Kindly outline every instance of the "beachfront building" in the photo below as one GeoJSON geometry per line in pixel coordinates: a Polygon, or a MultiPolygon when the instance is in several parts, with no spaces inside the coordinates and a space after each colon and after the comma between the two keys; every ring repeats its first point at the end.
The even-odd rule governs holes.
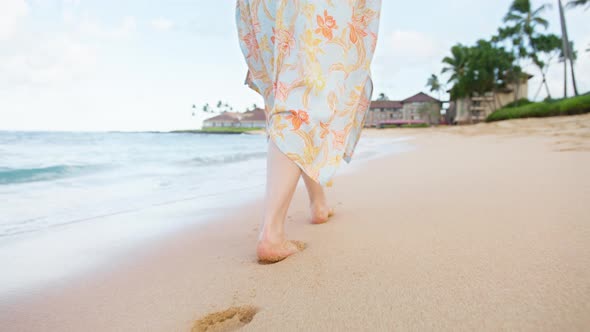
{"type": "Polygon", "coordinates": [[[381,127],[385,125],[398,125],[398,126],[410,124],[439,124],[441,121],[441,115],[442,102],[422,92],[401,101],[387,100],[382,100],[372,101],[370,107],[365,123],[365,127],[381,127]]]}
{"type": "Polygon", "coordinates": [[[248,128],[261,128],[265,127],[266,123],[266,115],[264,109],[258,108],[244,113],[240,120],[240,126],[248,128]]]}
{"type": "Polygon", "coordinates": [[[519,85],[513,83],[507,84],[506,87],[495,92],[489,92],[482,95],[474,94],[473,96],[455,100],[451,105],[450,112],[452,118],[451,123],[465,124],[466,123],[474,123],[484,121],[490,114],[517,99],[528,98],[528,81],[534,76],[524,73],[519,85]]]}
{"type": "Polygon", "coordinates": [[[365,127],[378,127],[381,123],[385,121],[402,120],[403,116],[402,110],[403,106],[400,101],[386,100],[378,100],[371,102],[368,114],[366,116],[365,127]]]}
{"type": "Polygon", "coordinates": [[[441,123],[441,116],[442,102],[439,100],[425,93],[421,92],[402,101],[403,108],[404,120],[416,123],[423,123],[431,125],[441,123]]]}
{"type": "Polygon", "coordinates": [[[224,112],[216,116],[204,120],[203,125],[204,128],[217,127],[226,127],[249,128],[265,128],[266,120],[265,110],[258,108],[243,113],[237,112],[224,112]]]}
{"type": "Polygon", "coordinates": [[[220,114],[211,118],[206,119],[203,123],[203,127],[233,127],[239,123],[237,113],[231,112],[224,112],[220,114]]]}

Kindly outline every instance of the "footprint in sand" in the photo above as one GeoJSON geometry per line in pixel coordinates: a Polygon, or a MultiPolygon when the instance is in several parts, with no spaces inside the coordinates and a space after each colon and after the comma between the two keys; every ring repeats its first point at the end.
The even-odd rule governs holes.
{"type": "Polygon", "coordinates": [[[258,311],[258,309],[252,306],[242,306],[240,307],[232,307],[223,311],[212,313],[200,319],[195,322],[191,332],[226,332],[235,331],[250,323],[258,311]]]}

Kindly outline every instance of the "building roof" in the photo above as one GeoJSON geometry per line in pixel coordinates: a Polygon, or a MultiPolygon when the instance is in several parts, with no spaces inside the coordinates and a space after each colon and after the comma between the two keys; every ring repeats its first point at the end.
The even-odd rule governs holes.
{"type": "Polygon", "coordinates": [[[231,112],[224,112],[220,114],[207,119],[204,121],[238,121],[238,117],[237,113],[231,112]]]}
{"type": "Polygon", "coordinates": [[[441,103],[441,101],[432,97],[429,95],[422,92],[419,93],[400,102],[403,104],[408,103],[429,102],[437,103],[441,103]]]}
{"type": "Polygon", "coordinates": [[[264,109],[257,108],[254,110],[242,113],[236,112],[224,112],[218,115],[204,120],[206,122],[229,122],[252,121],[266,121],[266,115],[264,109]]]}
{"type": "Polygon", "coordinates": [[[240,120],[245,121],[266,121],[266,115],[265,110],[260,108],[256,108],[256,109],[244,113],[242,119],[240,120]]]}
{"type": "Polygon", "coordinates": [[[402,103],[400,101],[386,100],[378,100],[376,101],[372,101],[370,105],[370,109],[399,109],[403,107],[402,103]]]}

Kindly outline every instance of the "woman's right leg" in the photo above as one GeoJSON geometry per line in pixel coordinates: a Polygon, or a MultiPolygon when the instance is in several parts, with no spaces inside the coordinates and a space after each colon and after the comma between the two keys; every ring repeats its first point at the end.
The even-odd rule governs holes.
{"type": "Polygon", "coordinates": [[[264,220],[257,247],[257,253],[259,260],[269,262],[277,262],[297,252],[302,249],[300,243],[287,240],[284,231],[284,223],[291,200],[302,172],[300,168],[290,159],[280,151],[273,141],[269,140],[268,146],[267,167],[267,177],[264,220]]]}

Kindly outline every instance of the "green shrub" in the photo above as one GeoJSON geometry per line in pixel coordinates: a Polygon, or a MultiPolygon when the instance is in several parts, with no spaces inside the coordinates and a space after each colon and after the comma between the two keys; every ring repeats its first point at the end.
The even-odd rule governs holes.
{"type": "Polygon", "coordinates": [[[519,107],[530,104],[533,102],[531,101],[526,98],[522,98],[518,100],[517,100],[506,105],[502,108],[510,108],[519,107]]]}
{"type": "Polygon", "coordinates": [[[497,121],[520,118],[539,117],[561,116],[566,115],[574,115],[586,113],[590,113],[590,95],[586,94],[581,96],[552,101],[531,103],[517,107],[505,107],[490,114],[486,120],[488,122],[497,121]]]}
{"type": "Polygon", "coordinates": [[[403,128],[425,128],[429,127],[429,125],[425,123],[421,123],[423,124],[407,124],[400,126],[403,128]]]}

